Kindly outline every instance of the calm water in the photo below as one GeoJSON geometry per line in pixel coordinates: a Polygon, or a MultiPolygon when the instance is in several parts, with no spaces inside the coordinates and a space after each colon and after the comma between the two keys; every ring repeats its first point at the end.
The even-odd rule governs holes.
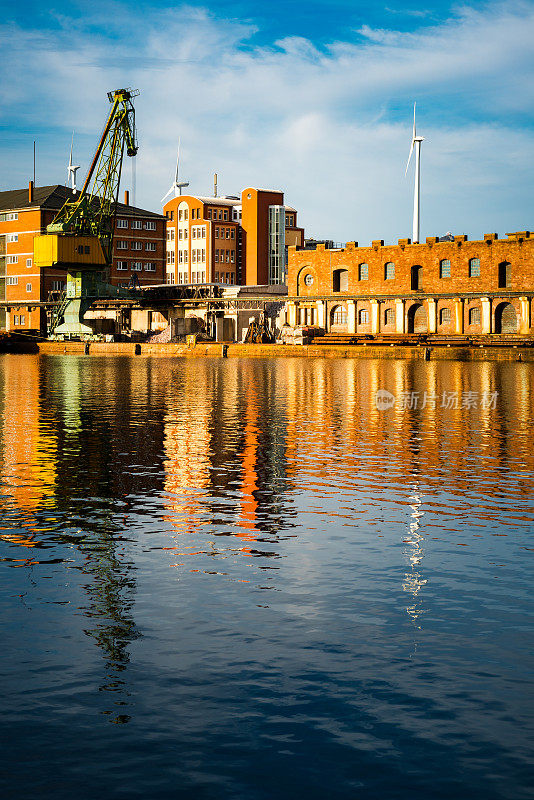
{"type": "Polygon", "coordinates": [[[533,797],[532,612],[531,587],[534,552],[534,365],[386,362],[343,360],[168,359],[1,355],[0,360],[1,445],[0,586],[3,622],[1,796],[8,798],[240,798],[247,800],[298,798],[511,798],[533,797]],[[378,410],[374,394],[383,388],[397,398],[393,408],[378,410]]]}

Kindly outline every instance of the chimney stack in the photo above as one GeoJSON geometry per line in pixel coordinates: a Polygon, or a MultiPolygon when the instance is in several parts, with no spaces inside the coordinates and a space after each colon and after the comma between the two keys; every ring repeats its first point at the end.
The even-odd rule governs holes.
{"type": "Polygon", "coordinates": [[[34,183],[31,179],[29,182],[29,189],[28,194],[29,202],[32,203],[34,199],[34,183]]]}
{"type": "Polygon", "coordinates": [[[125,190],[124,195],[124,205],[128,206],[129,204],[129,191],[127,190],[125,190]]]}

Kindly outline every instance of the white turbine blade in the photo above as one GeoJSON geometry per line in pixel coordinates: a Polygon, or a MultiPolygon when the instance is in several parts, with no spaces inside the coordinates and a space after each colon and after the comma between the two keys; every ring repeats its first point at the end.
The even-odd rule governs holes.
{"type": "Polygon", "coordinates": [[[180,151],[180,147],[181,139],[179,138],[177,154],[176,170],[175,179],[175,185],[178,181],[179,177],[179,165],[180,151]]]}
{"type": "Polygon", "coordinates": [[[69,159],[69,170],[71,169],[72,165],[73,144],[74,131],[73,132],[71,142],[70,154],[69,159]]]}
{"type": "Polygon", "coordinates": [[[412,141],[409,155],[408,160],[406,166],[405,175],[406,177],[407,173],[410,162],[414,147],[414,139],[412,139],[412,141]]]}
{"type": "Polygon", "coordinates": [[[166,199],[171,193],[174,189],[175,187],[174,183],[169,190],[164,196],[161,200],[161,204],[163,204],[166,199]]]}
{"type": "Polygon", "coordinates": [[[416,102],[414,102],[414,111],[413,130],[413,139],[417,138],[416,137],[416,102]]]}

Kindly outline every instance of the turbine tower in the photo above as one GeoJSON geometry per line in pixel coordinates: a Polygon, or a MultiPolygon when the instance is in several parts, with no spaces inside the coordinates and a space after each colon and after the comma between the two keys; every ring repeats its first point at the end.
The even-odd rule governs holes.
{"type": "Polygon", "coordinates": [[[70,181],[73,194],[76,194],[76,173],[80,166],[81,165],[73,165],[72,161],[73,149],[73,144],[74,130],[73,132],[71,142],[70,154],[69,158],[68,171],[68,182],[70,181]]]}
{"type": "Polygon", "coordinates": [[[416,135],[416,121],[415,117],[416,111],[416,104],[414,101],[414,109],[413,132],[410,151],[406,167],[405,175],[406,177],[414,147],[416,152],[415,161],[415,178],[414,195],[413,218],[412,243],[419,243],[420,233],[420,164],[421,144],[424,138],[416,135]]]}
{"type": "Polygon", "coordinates": [[[181,196],[182,192],[182,188],[188,187],[190,183],[179,179],[179,170],[180,148],[180,140],[179,138],[178,149],[176,166],[175,179],[169,190],[162,199],[161,202],[163,204],[167,197],[174,191],[174,197],[181,196]]]}

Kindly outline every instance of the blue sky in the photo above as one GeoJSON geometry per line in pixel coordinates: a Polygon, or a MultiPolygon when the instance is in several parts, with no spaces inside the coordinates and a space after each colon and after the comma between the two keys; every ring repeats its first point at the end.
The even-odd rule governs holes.
{"type": "MultiPolygon", "coordinates": [[[[0,93],[0,189],[23,186],[32,173],[32,141],[38,141],[38,184],[64,182],[71,134],[74,128],[76,164],[88,165],[107,112],[106,91],[124,85],[141,89],[136,103],[140,148],[136,163],[136,204],[156,210],[172,181],[177,141],[181,136],[183,172],[195,193],[209,193],[214,170],[218,172],[220,193],[235,194],[248,185],[283,189],[309,235],[367,243],[375,237],[390,241],[410,235],[413,173],[403,176],[410,143],[413,100],[418,103],[418,132],[425,137],[422,158],[422,236],[452,231],[480,238],[483,232],[534,228],[531,191],[534,175],[534,54],[534,2],[512,2],[426,5],[413,2],[271,2],[259,5],[242,0],[198,4],[99,2],[52,3],[46,7],[33,1],[17,7],[4,5],[0,33],[2,51],[0,93]]],[[[132,183],[130,162],[125,164],[123,189],[132,183]]]]}

